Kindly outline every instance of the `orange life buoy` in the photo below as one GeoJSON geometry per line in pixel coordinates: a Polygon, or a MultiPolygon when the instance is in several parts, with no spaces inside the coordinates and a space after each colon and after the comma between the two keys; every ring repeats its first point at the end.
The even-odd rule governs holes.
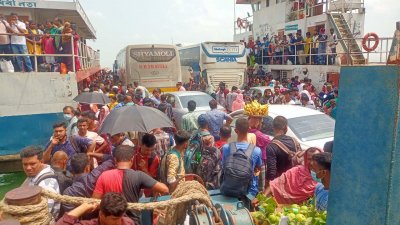
{"type": "Polygon", "coordinates": [[[237,26],[240,28],[244,27],[243,26],[243,20],[241,18],[237,18],[237,22],[236,20],[237,24],[237,26]]]}
{"type": "Polygon", "coordinates": [[[363,49],[367,51],[368,52],[374,51],[378,46],[380,38],[379,40],[379,38],[377,34],[375,33],[368,33],[363,37],[362,41],[362,45],[363,49]],[[373,37],[374,45],[371,47],[367,46],[367,42],[370,37],[373,37]]]}

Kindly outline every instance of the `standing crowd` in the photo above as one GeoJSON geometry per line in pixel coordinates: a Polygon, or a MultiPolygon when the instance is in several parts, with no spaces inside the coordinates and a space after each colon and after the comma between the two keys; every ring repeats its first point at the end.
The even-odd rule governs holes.
{"type": "Polygon", "coordinates": [[[42,72],[59,72],[66,73],[73,70],[73,66],[75,66],[75,71],[80,71],[80,62],[78,56],[78,42],[80,38],[78,34],[76,25],[67,21],[63,21],[57,17],[52,21],[48,20],[42,24],[38,24],[34,21],[21,21],[16,13],[13,13],[6,18],[0,14],[0,58],[2,62],[1,72],[31,72],[35,70],[35,65],[38,66],[37,71],[42,72]],[[74,52],[75,57],[61,56],[40,56],[43,54],[71,54],[74,52]],[[31,56],[17,55],[19,56],[1,56],[1,54],[31,54],[31,56]],[[3,67],[3,64],[8,65],[3,67]]]}
{"type": "MultiPolygon", "coordinates": [[[[330,149],[309,148],[303,152],[297,141],[286,134],[288,127],[288,120],[281,116],[274,118],[272,125],[274,132],[273,140],[261,131],[264,124],[263,118],[251,116],[234,119],[225,112],[217,109],[218,103],[231,111],[242,108],[246,102],[254,99],[247,86],[243,92],[233,86],[231,91],[226,89],[224,83],[220,84],[213,100],[209,101],[210,111],[200,115],[195,114],[196,102],[192,100],[187,103],[188,113],[183,116],[181,126],[157,128],[148,133],[134,132],[124,132],[113,135],[98,133],[99,128],[113,110],[133,105],[156,108],[172,119],[172,106],[158,88],[153,90],[152,97],[147,97],[147,89],[136,82],[126,88],[114,83],[112,76],[105,74],[95,79],[86,91],[101,92],[109,96],[111,102],[105,105],[91,104],[81,104],[77,107],[67,106],[63,108],[64,120],[53,125],[53,134],[44,148],[30,146],[20,151],[21,159],[27,178],[23,185],[37,185],[54,192],[70,196],[102,199],[100,205],[86,203],[76,207],[49,199],[48,204],[50,212],[58,224],[140,224],[140,214],[135,211],[127,210],[127,202],[138,202],[141,197],[151,197],[173,193],[178,184],[186,180],[188,174],[195,174],[202,178],[205,186],[209,190],[220,189],[221,193],[229,196],[241,198],[248,196],[253,205],[258,205],[255,196],[260,192],[274,196],[278,203],[285,204],[301,203],[315,196],[318,209],[325,210],[327,205],[330,174],[331,156],[330,149]],[[235,132],[237,141],[230,137],[235,132]]],[[[303,94],[310,95],[307,90],[308,80],[304,80],[303,90],[294,95],[291,88],[282,92],[280,86],[275,86],[278,96],[267,93],[258,100],[264,104],[292,104],[298,96],[303,94]]],[[[176,91],[184,91],[178,83],[176,91]]]]}
{"type": "Polygon", "coordinates": [[[255,41],[251,36],[246,44],[245,42],[246,50],[246,54],[248,58],[248,64],[251,68],[255,63],[260,64],[267,64],[271,65],[275,64],[286,65],[286,64],[295,65],[313,64],[314,65],[336,65],[336,47],[338,43],[338,39],[334,29],[330,29],[327,35],[324,27],[318,31],[316,31],[312,34],[311,32],[306,32],[306,36],[304,37],[301,30],[297,30],[295,34],[292,33],[279,35],[275,35],[270,38],[268,34],[262,38],[258,37],[255,41]]]}

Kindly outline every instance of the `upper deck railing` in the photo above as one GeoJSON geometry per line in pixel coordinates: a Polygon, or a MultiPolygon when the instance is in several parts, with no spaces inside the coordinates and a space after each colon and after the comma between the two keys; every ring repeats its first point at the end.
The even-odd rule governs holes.
{"type": "MultiPolygon", "coordinates": [[[[33,71],[38,72],[60,72],[58,71],[54,71],[50,69],[50,71],[43,69],[40,64],[44,64],[49,67],[49,68],[53,66],[60,67],[61,62],[70,65],[67,72],[77,72],[81,71],[86,70],[100,66],[100,52],[96,51],[86,44],[80,40],[75,43],[73,36],[67,35],[51,34],[52,37],[68,38],[70,40],[64,42],[65,47],[63,51],[56,50],[56,54],[52,54],[40,53],[36,52],[36,46],[39,45],[43,48],[41,41],[33,41],[32,45],[33,47],[33,53],[29,54],[29,53],[20,54],[12,52],[11,43],[8,53],[0,53],[0,60],[4,60],[12,62],[15,68],[17,64],[17,57],[20,57],[20,60],[30,60],[31,64],[33,67],[33,71]],[[55,64],[52,59],[50,63],[46,63],[46,57],[55,57],[55,64]],[[76,67],[77,63],[79,63],[79,71],[76,67]],[[75,53],[75,46],[77,46],[78,51],[75,53]],[[69,51],[65,51],[66,48],[69,51]],[[26,58],[27,55],[30,58],[26,58]]],[[[40,37],[42,41],[42,38],[47,35],[34,35],[29,34],[29,36],[40,37]]],[[[0,35],[16,35],[9,33],[1,33],[0,35]]]]}
{"type": "MultiPolygon", "coordinates": [[[[335,12],[339,12],[343,13],[356,11],[361,12],[364,8],[364,0],[310,0],[304,1],[286,0],[286,15],[285,22],[289,22],[306,18],[322,15],[326,13],[335,12]]],[[[239,27],[236,19],[234,22],[235,34],[242,34],[247,32],[252,31],[253,25],[253,16],[242,18],[248,22],[247,28],[239,27]]]]}
{"type": "MultiPolygon", "coordinates": [[[[310,43],[311,49],[307,54],[302,50],[306,44],[302,43],[303,47],[299,48],[299,44],[288,44],[275,46],[275,48],[259,48],[255,54],[255,62],[260,65],[334,65],[338,66],[361,65],[386,65],[391,61],[400,62],[400,40],[394,41],[392,37],[385,37],[380,39],[379,43],[375,50],[371,51],[367,51],[362,48],[362,38],[352,39],[344,39],[338,40],[338,44],[336,48],[337,52],[333,52],[328,45],[329,41],[319,42],[316,44],[325,44],[327,48],[318,48],[315,43],[310,43]],[[341,43],[349,45],[355,41],[362,51],[363,52],[352,52],[351,48],[344,52],[339,45],[341,43]],[[278,46],[281,51],[275,51],[278,46]],[[399,49],[396,51],[393,49],[399,49]]],[[[373,46],[373,39],[367,39],[366,46],[373,46]]]]}

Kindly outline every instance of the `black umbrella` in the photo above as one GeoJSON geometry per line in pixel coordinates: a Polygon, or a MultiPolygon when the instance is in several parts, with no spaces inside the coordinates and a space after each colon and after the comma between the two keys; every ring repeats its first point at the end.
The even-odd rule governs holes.
{"type": "Polygon", "coordinates": [[[110,103],[110,100],[108,96],[102,93],[96,92],[82,92],[82,93],[75,97],[73,100],[80,103],[95,104],[99,104],[104,105],[110,103]]]}
{"type": "Polygon", "coordinates": [[[147,133],[156,128],[170,127],[174,126],[172,121],[168,117],[168,116],[157,109],[151,107],[132,105],[134,106],[126,106],[112,110],[110,114],[106,117],[99,130],[99,134],[108,133],[111,135],[117,134],[123,132],[136,131],[143,132],[147,133]]]}

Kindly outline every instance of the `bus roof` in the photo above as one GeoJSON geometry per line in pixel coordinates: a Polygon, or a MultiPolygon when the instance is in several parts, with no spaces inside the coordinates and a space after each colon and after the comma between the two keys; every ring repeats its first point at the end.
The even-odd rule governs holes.
{"type": "Polygon", "coordinates": [[[186,49],[195,47],[199,47],[201,43],[202,44],[215,44],[228,45],[243,44],[245,43],[239,42],[231,42],[215,41],[206,41],[208,42],[203,42],[196,44],[189,45],[180,47],[177,48],[180,49],[186,49]]]}

